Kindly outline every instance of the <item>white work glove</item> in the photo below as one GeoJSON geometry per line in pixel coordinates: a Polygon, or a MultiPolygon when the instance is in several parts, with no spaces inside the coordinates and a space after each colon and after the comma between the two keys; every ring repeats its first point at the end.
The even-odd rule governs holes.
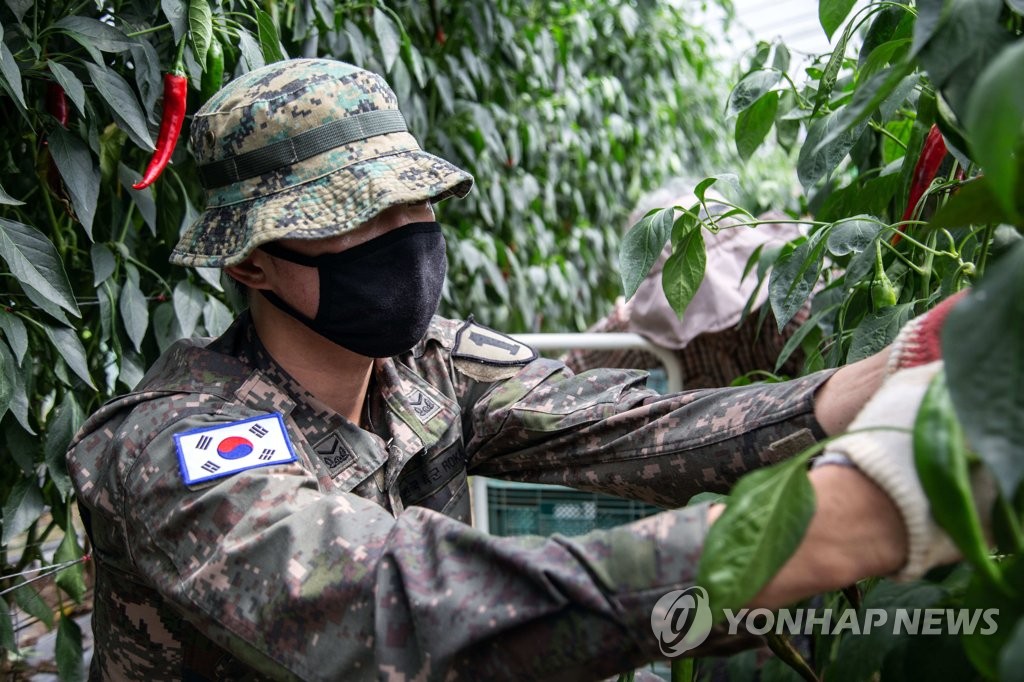
{"type": "MultiPolygon", "coordinates": [[[[912,433],[918,410],[931,381],[942,368],[939,347],[939,331],[949,311],[961,296],[957,295],[909,323],[900,333],[893,345],[883,384],[850,424],[848,432],[827,447],[821,462],[849,460],[888,494],[900,512],[906,528],[908,541],[907,563],[895,577],[904,580],[916,579],[935,566],[953,562],[961,558],[960,552],[932,517],[929,501],[921,485],[915,465],[912,433]]],[[[996,486],[990,473],[983,468],[972,475],[972,490],[986,536],[991,537],[991,508],[996,496],[996,486]]]]}
{"type": "Polygon", "coordinates": [[[912,431],[917,412],[930,381],[941,368],[941,360],[899,371],[889,377],[849,426],[849,433],[839,438],[827,447],[825,461],[836,455],[844,456],[888,494],[900,512],[907,530],[908,548],[907,563],[896,577],[910,579],[918,577],[934,566],[958,560],[959,554],[954,545],[932,519],[929,502],[919,481],[914,461],[912,431]]]}

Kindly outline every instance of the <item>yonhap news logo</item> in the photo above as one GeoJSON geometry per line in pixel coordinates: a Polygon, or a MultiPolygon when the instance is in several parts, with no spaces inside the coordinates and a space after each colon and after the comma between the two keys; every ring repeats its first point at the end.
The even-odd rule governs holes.
{"type": "Polygon", "coordinates": [[[694,586],[681,590],[676,590],[663,595],[653,608],[651,615],[651,627],[658,640],[661,653],[668,658],[675,657],[700,645],[708,638],[712,625],[712,616],[707,593],[701,586],[694,586]]]}
{"type": "MultiPolygon", "coordinates": [[[[780,635],[865,635],[882,629],[894,636],[946,634],[968,636],[972,635],[991,636],[999,629],[999,609],[931,608],[913,608],[819,609],[807,607],[771,610],[766,608],[723,609],[723,632],[733,635],[743,633],[762,637],[770,633],[780,635]]],[[[703,644],[712,629],[713,619],[706,590],[698,585],[681,590],[672,591],[662,596],[651,611],[651,625],[662,654],[668,658],[676,657],[703,644]]]]}

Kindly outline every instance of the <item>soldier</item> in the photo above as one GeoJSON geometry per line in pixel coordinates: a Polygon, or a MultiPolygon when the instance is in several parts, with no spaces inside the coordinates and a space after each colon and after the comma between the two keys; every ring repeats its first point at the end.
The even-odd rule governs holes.
{"type": "MultiPolygon", "coordinates": [[[[578,375],[480,323],[433,318],[445,273],[445,244],[430,204],[471,190],[471,176],[422,150],[407,131],[391,88],[375,74],[331,60],[296,60],[272,64],[233,81],[196,114],[190,134],[208,204],[170,256],[177,265],[222,268],[245,288],[249,307],[220,339],[179,341],[151,368],[136,390],[105,405],[83,426],[67,456],[96,563],[94,680],[310,679],[597,679],[659,657],[657,640],[648,631],[652,607],[662,594],[692,585],[702,540],[721,507],[681,507],[698,490],[726,490],[740,476],[845,427],[883,380],[888,352],[844,368],[784,383],[660,396],[645,388],[643,372],[601,369],[578,375]],[[638,522],[576,538],[491,537],[472,528],[466,482],[470,473],[627,495],[673,509],[638,522]]],[[[757,600],[774,606],[866,576],[896,572],[915,550],[897,493],[886,494],[861,472],[857,446],[844,451],[858,466],[824,466],[811,473],[820,503],[803,547],[757,600]]],[[[898,388],[899,371],[884,386],[898,388]]]]}

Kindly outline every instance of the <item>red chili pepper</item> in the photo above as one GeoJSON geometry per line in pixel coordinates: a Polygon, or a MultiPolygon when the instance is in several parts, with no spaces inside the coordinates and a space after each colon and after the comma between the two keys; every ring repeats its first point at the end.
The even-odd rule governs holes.
{"type": "Polygon", "coordinates": [[[46,111],[55,117],[57,121],[62,127],[66,128],[69,120],[69,108],[66,94],[62,86],[55,82],[51,82],[47,84],[45,101],[46,105],[46,111]]]}
{"type": "MultiPolygon", "coordinates": [[[[911,219],[919,201],[934,179],[947,153],[947,149],[942,135],[937,125],[933,124],[925,141],[912,176],[907,205],[901,219],[904,222],[911,219]]],[[[891,240],[891,244],[895,245],[902,239],[901,234],[896,233],[891,240]]],[[[900,225],[897,230],[901,233],[906,229],[906,225],[900,225]]]]}
{"type": "Polygon", "coordinates": [[[133,185],[134,189],[139,190],[149,186],[158,178],[170,160],[176,145],[186,113],[188,78],[185,72],[183,58],[185,39],[183,38],[179,46],[176,60],[170,71],[164,75],[163,99],[161,124],[155,151],[141,180],[133,185]]]}

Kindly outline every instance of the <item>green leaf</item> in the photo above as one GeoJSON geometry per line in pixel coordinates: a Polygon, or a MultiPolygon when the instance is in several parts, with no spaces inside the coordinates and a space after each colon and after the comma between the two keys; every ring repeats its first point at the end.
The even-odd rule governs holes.
{"type": "Polygon", "coordinates": [[[70,194],[76,217],[82,225],[91,242],[93,224],[99,195],[100,183],[100,172],[87,145],[76,135],[57,126],[52,131],[49,137],[49,148],[54,161],[70,194]]]}
{"type": "MultiPolygon", "coordinates": [[[[207,54],[214,38],[213,33],[212,12],[207,0],[189,0],[188,15],[188,25],[191,36],[194,53],[199,64],[205,64],[207,54]]],[[[262,11],[256,8],[257,16],[259,22],[262,11]]],[[[263,29],[260,25],[260,32],[262,37],[263,29]]]]}
{"type": "Polygon", "coordinates": [[[1018,166],[1016,156],[1021,140],[1021,127],[1024,120],[1024,90],[1020,86],[1021,74],[1024,70],[1024,41],[1018,41],[1002,51],[982,73],[970,96],[965,122],[973,157],[983,168],[987,181],[1002,209],[1016,220],[1019,215],[1016,203],[1015,189],[1017,185],[1018,166]]]}
{"type": "Polygon", "coordinates": [[[778,92],[768,92],[759,99],[751,106],[741,112],[737,117],[735,129],[735,139],[738,152],[743,160],[748,160],[762,143],[773,125],[778,107],[779,97],[778,92]]]}
{"type": "MultiPolygon", "coordinates": [[[[931,640],[932,636],[924,637],[916,636],[903,631],[896,635],[892,626],[900,612],[922,610],[940,605],[943,599],[948,599],[947,592],[939,585],[925,581],[897,582],[883,580],[866,593],[857,622],[864,624],[869,622],[869,608],[876,619],[885,616],[885,626],[873,627],[854,636],[844,636],[838,643],[836,656],[821,678],[834,682],[862,682],[878,678],[874,675],[881,669],[888,655],[897,654],[907,641],[917,638],[931,640]]],[[[881,679],[890,679],[883,675],[881,679]]]]}
{"type": "Polygon", "coordinates": [[[790,249],[785,247],[773,266],[769,279],[769,301],[781,333],[784,327],[802,307],[810,295],[822,267],[822,252],[824,248],[819,232],[794,248],[790,249]]]}
{"type": "MultiPolygon", "coordinates": [[[[1008,678],[996,677],[999,671],[1001,654],[1006,652],[1017,623],[1024,615],[1024,600],[1018,598],[1008,599],[1002,590],[979,571],[974,571],[963,600],[963,607],[969,609],[990,609],[995,628],[980,629],[962,637],[962,644],[972,663],[985,679],[1019,680],[1019,675],[1008,678]]],[[[1024,563],[1020,554],[1015,554],[1002,559],[999,566],[1004,583],[1015,586],[1019,590],[1024,584],[1024,563]]]]}
{"type": "Polygon", "coordinates": [[[62,616],[59,621],[55,647],[55,655],[60,681],[79,682],[85,679],[85,672],[83,668],[83,655],[82,632],[77,623],[69,616],[62,616]]]}
{"type": "Polygon", "coordinates": [[[205,298],[203,291],[187,280],[182,280],[175,287],[172,297],[174,309],[183,337],[191,337],[194,333],[201,314],[205,298]]]}
{"type": "Polygon", "coordinates": [[[861,252],[871,245],[882,229],[880,222],[866,215],[851,217],[837,222],[829,229],[826,244],[827,251],[836,256],[843,256],[861,252]]]}
{"type": "Polygon", "coordinates": [[[881,350],[893,341],[901,328],[909,321],[913,314],[913,305],[908,303],[887,306],[879,310],[868,313],[854,329],[846,362],[853,362],[870,356],[881,350]]]}
{"type": "Polygon", "coordinates": [[[724,173],[705,178],[694,188],[694,195],[702,202],[707,202],[706,193],[708,189],[720,181],[731,187],[734,191],[738,191],[739,185],[738,177],[734,174],[730,173],[724,173]]]}
{"type": "Polygon", "coordinates": [[[48,59],[47,64],[49,70],[53,75],[58,84],[62,87],[68,97],[82,116],[86,116],[85,103],[86,99],[84,87],[81,81],[71,70],[59,63],[48,59]]]}
{"type": "Polygon", "coordinates": [[[27,614],[40,620],[49,628],[53,627],[54,615],[52,610],[38,592],[31,584],[19,579],[14,588],[12,595],[17,605],[27,614]]]}
{"type": "Polygon", "coordinates": [[[151,234],[156,237],[157,210],[152,186],[148,186],[138,191],[132,186],[142,178],[142,174],[122,163],[118,163],[118,178],[125,192],[131,197],[133,202],[139,210],[144,222],[150,229],[151,234]]]}
{"type": "Polygon", "coordinates": [[[28,337],[26,327],[23,321],[17,316],[0,309],[0,330],[2,330],[18,364],[20,365],[28,349],[28,337]]]}
{"type": "Polygon", "coordinates": [[[0,257],[6,262],[11,273],[21,284],[30,286],[48,299],[77,317],[80,315],[64,266],[53,244],[39,231],[27,225],[0,218],[0,257]]]}
{"type": "Polygon", "coordinates": [[[6,601],[0,603],[0,650],[4,650],[9,655],[19,656],[19,651],[13,624],[10,613],[11,611],[6,601]]]}
{"type": "Polygon", "coordinates": [[[890,173],[859,183],[854,183],[832,192],[817,211],[816,219],[827,222],[840,220],[852,214],[885,215],[890,202],[901,184],[901,177],[899,173],[890,173]]]}
{"type": "Polygon", "coordinates": [[[906,41],[906,46],[909,48],[913,17],[907,7],[890,5],[881,8],[873,14],[873,18],[860,47],[858,61],[862,71],[877,49],[884,44],[893,42],[906,41]]]}
{"type": "Polygon", "coordinates": [[[830,41],[833,34],[837,28],[843,24],[857,0],[820,0],[818,10],[820,23],[830,41]]]}
{"type": "Polygon", "coordinates": [[[842,110],[829,114],[814,121],[800,150],[797,163],[798,179],[805,188],[809,188],[834,170],[847,155],[861,135],[866,124],[862,123],[854,128],[847,128],[843,122],[842,110]]]}
{"type": "Polygon", "coordinates": [[[806,472],[807,453],[775,465],[755,471],[743,477],[730,493],[726,509],[711,527],[700,559],[696,583],[707,589],[715,619],[720,620],[723,609],[737,610],[745,606],[778,571],[796,549],[803,537],[815,509],[815,497],[806,472]]]}
{"type": "MultiPolygon", "coordinates": [[[[82,563],[77,563],[58,572],[56,576],[56,584],[68,594],[76,603],[80,603],[87,589],[84,577],[84,571],[82,563]]],[[[72,523],[71,505],[69,505],[64,526],[64,536],[53,557],[53,563],[58,564],[79,559],[84,555],[78,543],[75,529],[72,523]]]]}
{"type": "Polygon", "coordinates": [[[1020,322],[1024,317],[1024,242],[1020,242],[988,269],[979,284],[950,312],[942,331],[942,348],[952,399],[969,443],[993,473],[1005,497],[1012,500],[1024,474],[1024,459],[1019,454],[1024,451],[1024,326],[1020,322]]]}
{"type": "Polygon", "coordinates": [[[257,19],[258,36],[261,49],[262,55],[266,63],[272,63],[285,60],[287,58],[282,49],[280,43],[279,34],[271,16],[267,13],[257,8],[255,11],[257,19]]]}
{"type": "Polygon", "coordinates": [[[671,306],[677,315],[681,318],[703,280],[706,264],[706,250],[700,224],[695,222],[676,243],[671,254],[665,263],[662,275],[662,287],[671,306]]]}
{"type": "Polygon", "coordinates": [[[913,42],[911,54],[916,55],[932,38],[943,21],[943,11],[948,3],[944,0],[917,0],[917,17],[914,25],[913,42]]]}
{"type": "Polygon", "coordinates": [[[234,317],[229,309],[222,302],[215,298],[209,297],[203,308],[203,324],[208,336],[219,336],[229,327],[232,322],[234,317]]]}
{"type": "MultiPolygon", "coordinates": [[[[999,658],[999,679],[1004,681],[1015,680],[1020,680],[1024,666],[1024,618],[1020,618],[1014,625],[1009,637],[1002,649],[999,658]]],[[[1016,10],[1024,14],[1024,0],[1018,2],[1022,6],[1016,10]]]]}
{"type": "Polygon", "coordinates": [[[373,13],[373,27],[380,47],[382,58],[382,63],[386,72],[390,72],[400,51],[401,39],[392,19],[383,11],[375,6],[373,13]]]}
{"type": "Polygon", "coordinates": [[[263,67],[266,63],[259,45],[256,40],[247,30],[239,28],[239,48],[243,59],[248,69],[253,70],[263,67]]]}
{"type": "Polygon", "coordinates": [[[27,108],[24,96],[22,84],[21,74],[16,61],[10,50],[4,42],[0,42],[0,76],[6,84],[9,90],[23,108],[27,108]]]}
{"type": "Polygon", "coordinates": [[[847,45],[855,25],[851,23],[844,31],[841,38],[834,48],[820,78],[812,116],[828,103],[844,62],[847,45]]]}
{"type": "Polygon", "coordinates": [[[742,111],[757,101],[773,88],[782,79],[782,73],[774,70],[760,70],[748,74],[733,88],[728,100],[727,115],[731,116],[742,111]]]}
{"type": "MultiPolygon", "coordinates": [[[[6,369],[6,377],[13,382],[13,391],[9,409],[23,429],[13,429],[8,431],[8,439],[12,432],[22,435],[26,433],[36,436],[36,432],[32,429],[29,417],[28,400],[24,377],[25,371],[15,365],[14,360],[5,344],[0,344],[0,356],[6,369]]],[[[19,450],[8,443],[10,455],[22,468],[27,473],[34,470],[31,455],[26,454],[31,451],[27,448],[19,450]]],[[[27,366],[27,371],[31,371],[33,357],[29,356],[23,361],[27,366]]],[[[30,442],[29,446],[34,446],[35,442],[30,442]]]]}
{"type": "Polygon", "coordinates": [[[16,537],[27,530],[43,514],[45,503],[38,485],[34,478],[26,477],[20,477],[12,486],[3,507],[3,526],[2,541],[4,546],[8,546],[16,537]]]}
{"type": "Polygon", "coordinates": [[[171,26],[175,44],[179,43],[188,29],[187,4],[185,0],[161,0],[160,5],[164,14],[171,26]]]}
{"type": "Polygon", "coordinates": [[[18,22],[22,22],[27,11],[35,4],[35,0],[6,0],[6,4],[11,10],[18,22]]]}
{"type": "Polygon", "coordinates": [[[839,306],[839,304],[832,304],[817,311],[809,318],[787,339],[785,344],[780,352],[775,364],[773,371],[778,373],[795,350],[800,347],[804,340],[810,333],[817,329],[821,320],[826,318],[834,312],[839,306]]]}
{"type": "Polygon", "coordinates": [[[92,265],[93,277],[93,286],[97,287],[108,279],[113,273],[116,267],[116,260],[111,250],[106,245],[94,243],[90,250],[90,256],[92,265]]]}
{"type": "Polygon", "coordinates": [[[0,420],[5,416],[10,406],[15,389],[15,385],[12,377],[17,368],[4,366],[10,361],[10,355],[6,353],[0,353],[0,420]]]}
{"type": "Polygon", "coordinates": [[[86,68],[94,85],[108,105],[112,115],[119,125],[140,148],[152,151],[155,147],[148,126],[146,117],[135,94],[128,83],[119,75],[111,69],[86,63],[86,68]]]}
{"type": "Polygon", "coordinates": [[[55,28],[67,34],[88,49],[95,48],[105,52],[119,53],[129,49],[134,44],[123,32],[111,25],[89,17],[74,15],[61,18],[53,24],[55,28]]]}
{"type": "Polygon", "coordinates": [[[1003,209],[1000,203],[995,199],[994,191],[990,186],[986,177],[980,176],[962,186],[936,213],[929,222],[929,227],[934,229],[964,227],[976,225],[1007,223],[1012,219],[1003,209]]]}
{"type": "Polygon", "coordinates": [[[878,46],[869,54],[859,70],[858,77],[863,80],[868,78],[888,66],[893,59],[902,50],[909,46],[910,42],[910,38],[901,38],[890,41],[878,46]]]}
{"type": "Polygon", "coordinates": [[[668,207],[649,212],[625,235],[620,245],[619,260],[623,289],[627,299],[632,297],[659,257],[670,235],[674,219],[674,207],[668,207]]]}
{"type": "MultiPolygon", "coordinates": [[[[911,76],[913,69],[912,63],[904,62],[876,73],[858,84],[851,101],[846,106],[815,122],[808,133],[808,138],[801,149],[801,158],[816,158],[837,145],[851,147],[859,137],[867,118],[873,114],[883,102],[901,86],[906,87],[904,80],[909,76],[916,80],[916,76],[911,76]],[[815,128],[820,128],[812,140],[811,136],[815,128]]],[[[801,165],[798,160],[798,172],[801,165]]]]}
{"type": "Polygon", "coordinates": [[[946,384],[944,372],[940,371],[930,382],[918,411],[913,428],[913,453],[917,474],[930,503],[931,513],[937,524],[942,527],[967,559],[990,575],[995,569],[990,564],[987,545],[973,498],[967,453],[962,433],[946,384]]]}
{"type": "Polygon", "coordinates": [[[126,281],[120,292],[119,308],[125,329],[136,351],[141,352],[141,345],[149,325],[149,313],[147,301],[140,288],[138,271],[133,266],[128,266],[126,281]]]}
{"type": "Polygon", "coordinates": [[[5,191],[1,185],[0,187],[0,204],[9,205],[15,206],[24,205],[25,202],[19,200],[13,197],[5,191]]]}
{"type": "Polygon", "coordinates": [[[65,454],[74,435],[85,419],[80,407],[72,392],[66,392],[61,404],[51,413],[45,432],[44,457],[50,477],[56,486],[63,499],[67,499],[72,490],[72,486],[65,459],[65,454]]]}
{"type": "Polygon", "coordinates": [[[314,0],[314,9],[316,14],[326,27],[331,28],[335,28],[335,16],[336,8],[335,3],[331,0],[314,0]]]}
{"type": "Polygon", "coordinates": [[[48,325],[43,325],[43,329],[53,345],[59,352],[66,364],[91,388],[96,389],[88,369],[88,361],[86,352],[74,329],[67,327],[55,327],[48,325]]]}

